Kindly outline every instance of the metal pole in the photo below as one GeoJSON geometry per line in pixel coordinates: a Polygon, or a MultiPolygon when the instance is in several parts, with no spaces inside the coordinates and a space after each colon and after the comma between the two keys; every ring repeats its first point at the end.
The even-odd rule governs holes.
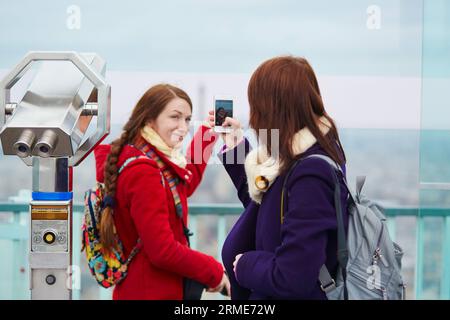
{"type": "Polygon", "coordinates": [[[30,276],[31,299],[57,299],[68,300],[72,298],[71,281],[70,273],[72,262],[72,245],[71,241],[72,221],[72,196],[69,175],[68,158],[41,158],[35,157],[33,161],[33,199],[30,204],[31,227],[30,276]]]}

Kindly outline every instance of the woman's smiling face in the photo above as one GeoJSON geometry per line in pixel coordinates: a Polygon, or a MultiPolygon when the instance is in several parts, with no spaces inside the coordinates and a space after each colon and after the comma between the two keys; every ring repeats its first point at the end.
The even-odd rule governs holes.
{"type": "Polygon", "coordinates": [[[188,102],[180,98],[176,97],[170,101],[156,119],[150,122],[150,126],[154,129],[168,146],[172,148],[179,147],[187,134],[192,116],[192,111],[188,102]]]}

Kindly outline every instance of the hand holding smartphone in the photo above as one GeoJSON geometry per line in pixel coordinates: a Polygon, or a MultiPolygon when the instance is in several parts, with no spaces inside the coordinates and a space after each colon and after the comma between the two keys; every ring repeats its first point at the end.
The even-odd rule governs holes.
{"type": "Polygon", "coordinates": [[[214,98],[214,124],[215,122],[214,132],[227,133],[231,132],[232,128],[230,127],[222,127],[223,123],[226,117],[233,118],[233,97],[229,96],[221,95],[216,95],[214,98]]]}
{"type": "Polygon", "coordinates": [[[238,144],[243,140],[243,133],[240,122],[233,117],[234,98],[230,96],[216,95],[214,98],[214,110],[209,111],[209,122],[215,132],[220,133],[220,134],[228,149],[232,148],[238,144]],[[227,117],[229,118],[225,126],[223,126],[224,122],[227,117]]]}

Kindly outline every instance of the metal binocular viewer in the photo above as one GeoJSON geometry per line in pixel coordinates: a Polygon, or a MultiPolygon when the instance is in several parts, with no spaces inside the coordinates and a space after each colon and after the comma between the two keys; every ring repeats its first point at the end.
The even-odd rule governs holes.
{"type": "Polygon", "coordinates": [[[30,204],[31,225],[30,244],[30,286],[32,299],[71,299],[72,295],[71,279],[72,253],[72,168],[77,165],[108,135],[110,128],[110,87],[104,79],[106,67],[105,61],[96,54],[80,54],[73,52],[29,52],[4,78],[0,83],[0,138],[4,155],[16,155],[32,168],[32,200],[30,204]],[[10,101],[10,90],[24,75],[34,62],[39,62],[39,66],[21,101],[15,102],[10,101]],[[94,132],[88,136],[91,122],[96,117],[97,123],[94,132]]]}

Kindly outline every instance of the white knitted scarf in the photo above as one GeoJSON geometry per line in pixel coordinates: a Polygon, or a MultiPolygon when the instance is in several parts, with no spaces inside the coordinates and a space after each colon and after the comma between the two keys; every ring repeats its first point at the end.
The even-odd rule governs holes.
{"type": "MultiPolygon", "coordinates": [[[[279,159],[276,159],[268,155],[266,145],[260,145],[259,147],[253,150],[246,156],[245,163],[245,169],[247,177],[248,186],[250,197],[260,205],[264,194],[270,187],[279,175],[280,164],[279,159]],[[268,183],[265,189],[258,188],[256,183],[261,180],[261,176],[268,183]]],[[[316,143],[316,139],[309,129],[305,127],[296,133],[293,138],[293,146],[294,156],[304,152],[316,143]]],[[[323,135],[327,134],[331,126],[330,122],[324,117],[318,119],[319,127],[323,135]]]]}

